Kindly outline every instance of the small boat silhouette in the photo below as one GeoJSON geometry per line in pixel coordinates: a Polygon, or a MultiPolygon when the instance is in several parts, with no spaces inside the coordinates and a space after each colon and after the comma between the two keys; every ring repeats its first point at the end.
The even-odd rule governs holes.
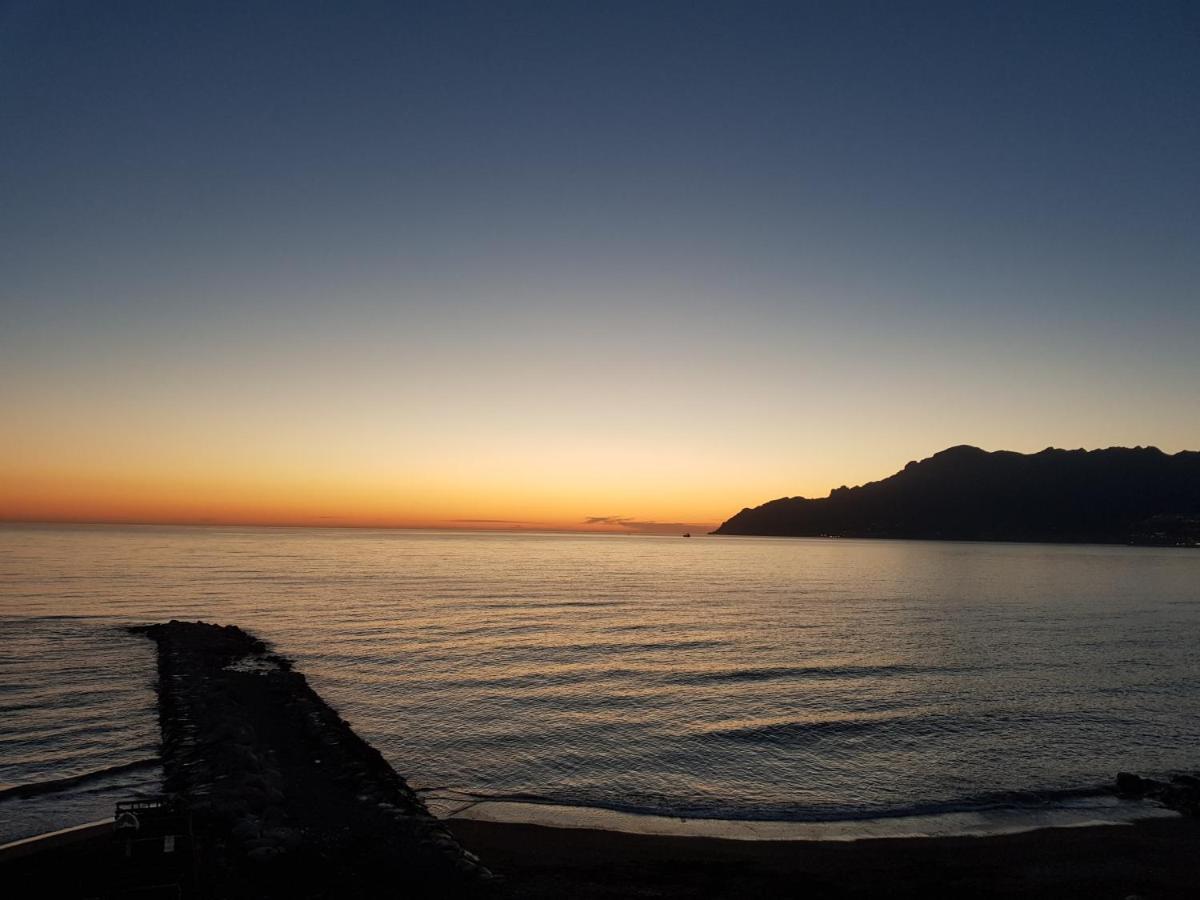
{"type": "Polygon", "coordinates": [[[691,536],[690,532],[685,532],[682,536],[686,538],[690,538],[691,536]]]}

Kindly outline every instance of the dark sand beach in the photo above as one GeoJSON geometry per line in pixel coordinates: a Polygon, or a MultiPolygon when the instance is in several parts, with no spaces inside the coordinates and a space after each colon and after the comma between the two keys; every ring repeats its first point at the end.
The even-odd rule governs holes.
{"type": "MultiPolygon", "coordinates": [[[[1200,885],[1200,821],[1189,818],[1153,820],[1134,825],[1052,829],[996,837],[874,840],[851,842],[742,841],[633,835],[582,829],[560,829],[529,825],[455,821],[450,826],[463,845],[479,855],[501,878],[468,890],[467,895],[484,897],[577,898],[655,897],[777,897],[838,898],[898,897],[1147,898],[1194,898],[1200,885]]],[[[93,837],[0,863],[7,896],[71,898],[98,897],[113,850],[111,836],[93,837]]],[[[377,897],[403,894],[397,882],[379,883],[377,897]]],[[[337,893],[295,895],[335,897],[337,893]]]]}
{"type": "Polygon", "coordinates": [[[1049,829],[997,837],[871,840],[848,842],[739,841],[633,835],[596,831],[462,821],[451,824],[459,839],[505,876],[502,895],[516,897],[752,897],[795,896],[841,898],[894,897],[986,897],[1195,898],[1200,892],[1200,820],[1181,818],[1141,822],[1136,825],[1049,829]]]}

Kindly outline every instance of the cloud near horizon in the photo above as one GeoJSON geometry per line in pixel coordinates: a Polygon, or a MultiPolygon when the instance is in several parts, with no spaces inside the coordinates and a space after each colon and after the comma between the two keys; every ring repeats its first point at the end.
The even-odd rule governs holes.
{"type": "Polygon", "coordinates": [[[619,516],[587,516],[581,524],[588,525],[613,525],[636,532],[665,534],[696,531],[701,532],[710,530],[715,526],[711,523],[660,522],[656,521],[638,520],[631,517],[619,516]]]}

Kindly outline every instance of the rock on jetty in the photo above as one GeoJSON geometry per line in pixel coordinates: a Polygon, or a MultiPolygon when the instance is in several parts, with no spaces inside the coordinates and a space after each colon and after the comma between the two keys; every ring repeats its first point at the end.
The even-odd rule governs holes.
{"type": "Polygon", "coordinates": [[[166,791],[183,799],[192,813],[199,851],[200,888],[204,895],[235,898],[252,897],[324,898],[476,893],[492,883],[492,874],[455,840],[377,750],[358,737],[285,658],[270,652],[264,643],[237,627],[173,621],[131,629],[152,638],[158,644],[159,704],[166,791]]]}

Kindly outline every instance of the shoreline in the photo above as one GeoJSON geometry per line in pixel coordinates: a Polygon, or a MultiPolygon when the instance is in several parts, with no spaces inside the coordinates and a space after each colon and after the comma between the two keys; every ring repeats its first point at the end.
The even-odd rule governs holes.
{"type": "Polygon", "coordinates": [[[55,848],[108,836],[114,831],[114,820],[109,818],[77,824],[0,844],[0,864],[19,859],[55,848]]]}
{"type": "Polygon", "coordinates": [[[509,800],[424,798],[429,810],[450,825],[462,821],[533,826],[572,830],[591,830],[634,835],[743,841],[810,842],[850,842],[887,839],[941,839],[994,837],[1042,830],[1134,825],[1146,821],[1180,818],[1179,811],[1106,794],[1071,803],[1065,802],[1041,808],[1001,808],[815,821],[732,819],[681,817],[593,807],[509,800]]]}
{"type": "Polygon", "coordinates": [[[922,837],[867,839],[856,841],[741,841],[717,838],[630,834],[593,829],[554,828],[537,825],[458,820],[449,823],[457,837],[506,877],[504,897],[704,897],[799,896],[829,898],[906,897],[1122,897],[1193,898],[1200,870],[1193,857],[1200,837],[1200,820],[1179,817],[1140,821],[1128,826],[1104,825],[1050,829],[984,837],[922,837]]]}
{"type": "MultiPolygon", "coordinates": [[[[1105,796],[1106,804],[1089,807],[1058,806],[1041,810],[1013,808],[824,820],[769,820],[686,817],[545,802],[501,800],[454,800],[424,797],[429,812],[452,829],[460,823],[525,826],[559,830],[591,831],[633,836],[753,842],[802,843],[842,843],[883,840],[933,840],[995,837],[1047,830],[1114,827],[1134,827],[1147,822],[1180,819],[1182,814],[1171,809],[1105,796]],[[446,806],[468,804],[465,809],[447,810],[446,806]]],[[[114,830],[112,818],[82,822],[0,843],[0,863],[49,848],[102,836],[114,830]]]]}
{"type": "MultiPolygon", "coordinates": [[[[457,819],[446,823],[461,844],[493,866],[501,878],[464,895],[492,898],[615,898],[633,896],[672,898],[694,897],[799,896],[836,900],[879,897],[1114,897],[1181,898],[1194,896],[1200,866],[1193,859],[1200,836],[1200,820],[1183,816],[1139,821],[1125,825],[1107,824],[978,837],[902,837],[839,841],[740,840],[710,837],[634,834],[596,829],[457,819]]],[[[0,874],[14,889],[36,889],[41,897],[80,898],[94,895],[94,878],[112,854],[112,831],[107,829],[66,842],[44,843],[19,857],[0,857],[0,874]]]]}

